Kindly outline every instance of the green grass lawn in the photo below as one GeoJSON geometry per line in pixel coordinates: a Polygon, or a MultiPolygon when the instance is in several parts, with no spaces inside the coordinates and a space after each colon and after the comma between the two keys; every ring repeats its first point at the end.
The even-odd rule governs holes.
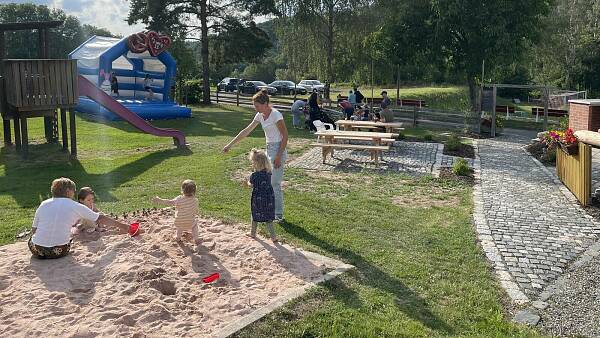
{"type": "MultiPolygon", "coordinates": [[[[284,241],[355,265],[356,269],[318,287],[239,333],[240,337],[324,337],[535,336],[536,332],[510,323],[503,313],[501,301],[504,297],[477,245],[471,223],[472,189],[467,185],[451,180],[393,174],[355,173],[330,174],[290,169],[286,173],[286,221],[276,227],[277,233],[284,241]]],[[[249,217],[249,192],[231,177],[249,168],[245,155],[250,148],[264,146],[263,132],[259,129],[228,154],[221,153],[222,146],[253,117],[253,113],[245,109],[213,106],[194,108],[194,119],[154,122],[159,126],[184,130],[190,145],[189,150],[173,149],[172,140],[139,133],[125,122],[98,123],[77,118],[80,158],[73,162],[55,145],[35,144],[30,147],[30,160],[24,161],[10,148],[1,148],[0,157],[0,245],[13,242],[19,229],[29,227],[36,207],[49,193],[50,182],[61,175],[73,178],[79,186],[89,185],[98,193],[100,210],[117,213],[151,206],[150,198],[155,195],[170,197],[178,195],[180,182],[187,177],[197,180],[202,214],[238,222],[247,222],[249,217]]],[[[291,156],[298,155],[310,134],[290,128],[293,147],[291,156]]],[[[37,143],[41,143],[42,130],[41,119],[31,120],[30,134],[37,143]]],[[[428,132],[421,130],[407,130],[404,134],[419,136],[428,132]]]]}

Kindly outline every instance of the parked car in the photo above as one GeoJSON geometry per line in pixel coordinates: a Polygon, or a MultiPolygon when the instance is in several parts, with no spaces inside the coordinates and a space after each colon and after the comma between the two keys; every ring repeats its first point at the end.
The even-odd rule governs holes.
{"type": "Polygon", "coordinates": [[[320,81],[316,80],[303,80],[298,83],[298,86],[304,87],[308,92],[312,92],[314,88],[318,90],[319,92],[324,91],[324,87],[325,87],[320,81]]]}
{"type": "Polygon", "coordinates": [[[217,91],[234,92],[237,88],[240,79],[236,78],[232,78],[226,77],[217,84],[217,91]]]}
{"type": "Polygon", "coordinates": [[[294,82],[290,81],[278,80],[269,84],[269,86],[275,87],[277,89],[277,93],[280,94],[284,95],[286,94],[290,95],[294,95],[294,92],[298,94],[304,95],[307,94],[307,89],[301,86],[297,86],[294,82]]]}
{"type": "Polygon", "coordinates": [[[255,81],[241,80],[238,85],[238,89],[241,93],[254,94],[259,91],[263,89],[267,89],[269,94],[274,96],[277,92],[277,88],[270,86],[265,83],[261,81],[255,81]]]}

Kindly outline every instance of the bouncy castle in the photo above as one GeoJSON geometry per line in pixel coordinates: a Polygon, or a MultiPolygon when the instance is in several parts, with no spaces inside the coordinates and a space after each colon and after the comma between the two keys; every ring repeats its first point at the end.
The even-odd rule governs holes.
{"type": "MultiPolygon", "coordinates": [[[[147,120],[182,118],[191,118],[191,108],[177,105],[171,98],[171,89],[174,85],[176,70],[176,63],[174,59],[166,50],[172,41],[166,36],[151,31],[137,33],[125,38],[118,38],[93,36],[69,54],[69,58],[77,60],[79,73],[130,111],[147,120]]],[[[122,117],[110,109],[111,104],[101,104],[87,97],[80,97],[76,111],[112,121],[122,117]]]]}

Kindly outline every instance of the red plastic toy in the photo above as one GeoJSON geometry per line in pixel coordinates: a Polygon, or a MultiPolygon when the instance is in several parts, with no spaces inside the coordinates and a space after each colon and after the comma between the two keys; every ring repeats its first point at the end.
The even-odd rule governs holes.
{"type": "Polygon", "coordinates": [[[130,224],[129,230],[128,232],[131,237],[132,237],[136,236],[139,232],[139,223],[137,222],[130,224]]]}
{"type": "Polygon", "coordinates": [[[211,283],[219,279],[220,278],[220,274],[218,273],[214,273],[210,275],[201,279],[205,283],[211,283]]]}

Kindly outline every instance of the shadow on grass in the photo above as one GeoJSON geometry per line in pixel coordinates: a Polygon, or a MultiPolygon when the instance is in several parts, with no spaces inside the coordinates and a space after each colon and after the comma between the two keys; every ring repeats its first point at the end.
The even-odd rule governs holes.
{"type": "Polygon", "coordinates": [[[116,197],[112,196],[109,190],[127,183],[167,159],[176,156],[187,156],[193,153],[187,149],[170,149],[151,153],[134,161],[123,165],[105,173],[95,174],[88,173],[81,163],[75,159],[69,159],[68,154],[50,148],[56,145],[31,145],[30,159],[24,160],[12,149],[4,147],[0,149],[0,164],[4,165],[4,175],[0,177],[0,195],[10,195],[20,207],[35,207],[43,200],[50,197],[50,183],[57,177],[68,177],[75,181],[78,187],[91,186],[96,191],[99,198],[103,201],[117,201],[116,197]]]}
{"type": "MultiPolygon", "coordinates": [[[[398,279],[393,277],[370,262],[360,255],[348,249],[336,246],[315,236],[304,229],[290,222],[285,221],[280,223],[280,226],[289,233],[340,257],[347,263],[354,265],[359,273],[363,275],[361,282],[371,287],[387,292],[396,296],[395,303],[398,308],[408,316],[422,323],[432,330],[441,331],[445,334],[451,335],[453,332],[452,328],[441,319],[431,312],[425,300],[411,290],[398,279]]],[[[338,297],[351,306],[356,306],[360,304],[354,301],[349,302],[346,298],[350,296],[350,299],[358,298],[353,291],[345,287],[339,288],[339,284],[324,285],[335,291],[334,296],[338,297]]]]}

